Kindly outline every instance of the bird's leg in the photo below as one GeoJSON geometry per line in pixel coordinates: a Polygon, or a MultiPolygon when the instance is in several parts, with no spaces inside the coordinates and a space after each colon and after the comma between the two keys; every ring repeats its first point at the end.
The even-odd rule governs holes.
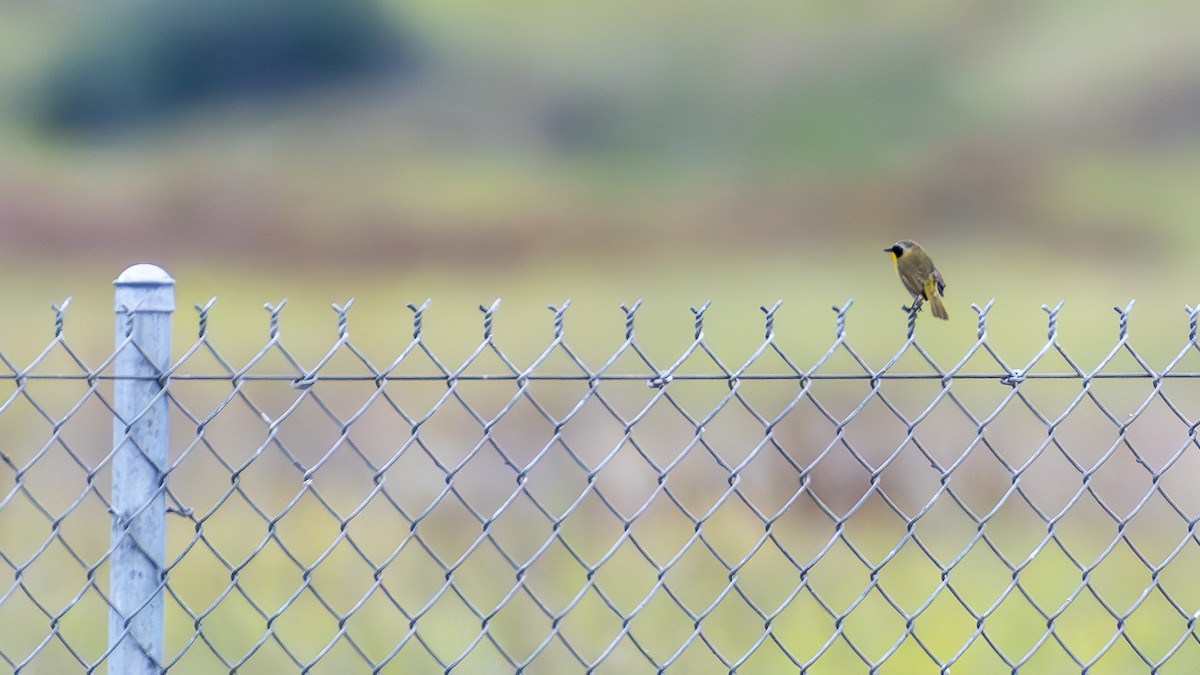
{"type": "Polygon", "coordinates": [[[916,313],[921,309],[924,302],[924,297],[920,296],[915,296],[912,306],[902,306],[902,310],[907,313],[916,313]]]}

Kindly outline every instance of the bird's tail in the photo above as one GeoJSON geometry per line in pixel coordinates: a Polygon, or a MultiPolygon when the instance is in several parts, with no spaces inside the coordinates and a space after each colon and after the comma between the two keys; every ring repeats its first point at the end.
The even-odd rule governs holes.
{"type": "Polygon", "coordinates": [[[931,275],[925,282],[924,287],[924,294],[929,301],[931,306],[933,315],[939,319],[948,320],[948,314],[946,309],[935,278],[931,275]]]}

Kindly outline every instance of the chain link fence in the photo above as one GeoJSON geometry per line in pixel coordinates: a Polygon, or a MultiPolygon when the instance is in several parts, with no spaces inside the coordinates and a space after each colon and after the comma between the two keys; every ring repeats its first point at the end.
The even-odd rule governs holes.
{"type": "Polygon", "coordinates": [[[335,306],[339,335],[320,362],[308,364],[290,351],[279,330],[280,305],[270,306],[267,344],[245,363],[225,359],[206,329],[212,303],[199,308],[199,337],[182,353],[171,354],[172,282],[157,268],[137,267],[118,279],[116,350],[100,364],[78,356],[61,324],[41,356],[20,364],[1,352],[0,452],[0,657],[14,672],[613,673],[1198,672],[1200,569],[1197,310],[1190,308],[1176,357],[1152,365],[1133,348],[1122,309],[1112,350],[1095,365],[1075,360],[1058,340],[1058,307],[1048,309],[1048,339],[1028,363],[1007,363],[988,342],[987,307],[975,307],[978,340],[952,364],[938,362],[916,339],[914,323],[895,357],[876,365],[853,348],[845,327],[849,302],[831,317],[832,344],[814,359],[789,354],[773,330],[778,305],[764,309],[766,336],[749,359],[726,362],[703,336],[706,307],[694,308],[694,342],[665,364],[644,351],[634,328],[639,305],[625,307],[625,339],[603,364],[580,359],[565,328],[566,306],[553,308],[553,339],[531,363],[510,359],[491,327],[497,306],[483,308],[483,339],[468,359],[450,364],[424,336],[425,305],[411,306],[413,328],[393,355],[366,354],[350,337],[347,306],[335,306]]]}

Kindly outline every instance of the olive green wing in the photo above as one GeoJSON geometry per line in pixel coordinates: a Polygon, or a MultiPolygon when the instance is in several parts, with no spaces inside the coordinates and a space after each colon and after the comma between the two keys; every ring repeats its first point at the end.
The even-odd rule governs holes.
{"type": "Polygon", "coordinates": [[[925,282],[933,271],[930,266],[914,264],[906,267],[898,267],[898,273],[906,289],[914,296],[920,295],[924,296],[924,290],[925,282]]]}

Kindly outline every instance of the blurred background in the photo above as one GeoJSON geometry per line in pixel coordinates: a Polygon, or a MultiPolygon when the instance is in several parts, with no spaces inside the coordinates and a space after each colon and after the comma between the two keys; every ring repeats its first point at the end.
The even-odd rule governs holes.
{"type": "Polygon", "coordinates": [[[354,294],[384,316],[403,312],[403,302],[434,298],[432,315],[477,320],[475,305],[501,296],[515,332],[569,296],[604,323],[621,321],[616,304],[646,298],[646,315],[671,317],[686,334],[687,307],[715,298],[711,321],[757,319],[757,305],[783,298],[782,325],[855,297],[857,320],[882,312],[891,326],[903,324],[901,292],[882,248],[905,236],[923,242],[946,275],[953,321],[929,339],[973,336],[971,304],[994,299],[1006,333],[1043,334],[1040,304],[1068,300],[1064,320],[1112,326],[1111,306],[1139,297],[1138,318],[1159,310],[1170,325],[1183,323],[1182,304],[1199,301],[1191,255],[1200,237],[1200,46],[1193,34],[1200,11],[1192,2],[923,2],[894,8],[881,3],[576,3],[397,0],[211,2],[196,6],[142,2],[2,1],[0,9],[0,303],[22,310],[27,287],[82,300],[95,285],[98,304],[107,305],[108,281],[133,261],[155,261],[178,277],[183,305],[223,296],[216,316],[284,296],[320,314],[354,294]]]}
{"type": "MultiPolygon", "coordinates": [[[[1187,344],[1186,305],[1200,302],[1194,253],[1200,245],[1200,3],[1186,2],[928,0],[914,3],[510,0],[217,0],[191,3],[0,0],[0,312],[0,353],[19,370],[54,336],[50,304],[74,297],[65,320],[69,344],[93,367],[112,351],[111,280],[133,262],[157,262],[178,280],[177,355],[195,340],[194,304],[218,297],[208,325],[221,356],[238,367],[263,346],[269,325],[262,304],[289,298],[281,323],[288,350],[309,366],[337,339],[333,304],[357,297],[349,316],[354,341],[381,366],[396,357],[412,335],[408,303],[432,299],[424,329],[438,358],[454,367],[480,343],[480,306],[501,297],[496,341],[518,365],[532,362],[554,335],[549,305],[574,300],[565,320],[569,345],[595,368],[624,340],[622,304],[639,300],[638,341],[664,368],[692,341],[692,307],[713,298],[705,335],[728,366],[737,367],[762,343],[762,306],[784,300],[776,322],[779,344],[802,368],[818,360],[834,338],[833,306],[855,299],[846,325],[852,346],[877,368],[904,343],[904,294],[883,249],[902,237],[920,240],[945,275],[951,322],[920,321],[920,342],[943,369],[959,361],[976,339],[974,304],[992,300],[990,344],[1015,368],[1046,344],[1046,305],[1064,300],[1060,340],[1086,371],[1114,347],[1119,307],[1136,297],[1131,343],[1157,368],[1187,344]]],[[[50,417],[9,407],[1,417],[10,458],[44,467],[20,478],[41,501],[66,474],[59,435],[94,467],[111,447],[93,429],[109,422],[94,388],[34,383],[50,417]],[[88,401],[63,429],[49,422],[88,401]]],[[[174,412],[186,471],[210,478],[180,488],[200,514],[220,503],[231,476],[212,456],[272,451],[256,503],[272,514],[308,488],[264,439],[259,416],[233,406],[207,438],[216,450],[190,447],[196,422],[174,412]]],[[[1194,493],[1176,453],[1196,436],[1166,405],[1155,405],[1137,432],[1153,463],[1178,467],[1171,480],[1154,480],[1126,453],[1107,463],[1101,500],[1126,513],[1161,486],[1194,493]]],[[[831,510],[806,502],[794,510],[793,551],[820,552],[836,517],[873,489],[863,465],[844,454],[826,461],[812,489],[831,510]]],[[[792,459],[806,466],[842,433],[804,400],[780,430],[784,448],[761,471],[766,503],[795,493],[792,459]]],[[[886,482],[909,516],[941,489],[928,461],[909,444],[886,482]]],[[[1103,464],[1117,432],[1108,413],[1087,403],[1061,432],[1069,449],[1103,464]]],[[[1046,438],[1046,424],[1015,403],[991,439],[1014,466],[1030,460],[1046,438]]],[[[844,608],[871,585],[860,557],[841,544],[827,552],[825,598],[844,608]]],[[[1081,470],[1058,455],[1025,474],[1049,514],[1071,506],[1081,470]]],[[[930,451],[947,466],[978,438],[978,428],[948,402],[931,415],[930,451]]],[[[227,603],[208,623],[220,652],[243,655],[262,632],[262,615],[227,603]]],[[[875,463],[904,441],[907,430],[877,401],[864,410],[854,443],[875,463]]],[[[977,514],[1007,502],[1010,473],[979,450],[964,470],[977,514]]],[[[372,478],[345,448],[317,488],[340,510],[352,511],[372,478]]],[[[182,563],[184,602],[195,612],[226,592],[229,570],[205,557],[182,563]]],[[[941,588],[940,571],[910,546],[889,570],[915,607],[941,588]]],[[[971,640],[975,618],[938,600],[925,629],[944,659],[971,640]]],[[[877,559],[888,554],[904,522],[875,498],[852,540],[877,559]]],[[[1026,576],[1052,609],[1079,581],[1078,563],[1060,551],[1026,576]]],[[[907,627],[876,594],[850,629],[880,653],[907,627]]],[[[951,560],[977,530],[944,495],[945,516],[929,516],[927,541],[951,560]]],[[[338,445],[341,432],[315,408],[286,442],[307,463],[338,445]]],[[[696,429],[670,410],[646,423],[646,446],[668,463],[696,429]]],[[[982,608],[1002,595],[1012,568],[987,552],[963,574],[982,608]]],[[[1036,646],[1046,617],[1024,605],[992,623],[1017,655],[1036,646]]],[[[1169,554],[1195,501],[1170,502],[1161,491],[1146,511],[1167,522],[1142,544],[1169,554]]],[[[318,557],[337,532],[328,507],[313,506],[287,542],[318,557]]],[[[1041,541],[1046,522],[1015,500],[1013,519],[996,525],[1020,559],[1041,541]]],[[[475,616],[459,607],[427,621],[425,637],[452,659],[475,616]]],[[[453,454],[480,442],[475,419],[457,407],[426,441],[453,454]]],[[[1089,495],[1073,549],[1105,551],[1114,519],[1089,495]]],[[[576,444],[602,456],[623,440],[620,425],[604,410],[592,410],[576,444]]],[[[1146,561],[1122,548],[1109,575],[1121,595],[1141,603],[1146,561]]],[[[691,524],[667,507],[642,530],[668,559],[691,524]]],[[[520,455],[544,447],[547,421],[528,408],[504,431],[520,455]]],[[[357,441],[381,464],[396,450],[396,415],[382,412],[357,441]]],[[[708,464],[675,480],[702,512],[728,477],[708,464]]],[[[1105,649],[1112,611],[1090,604],[1077,619],[1080,650],[1105,649]]],[[[747,454],[763,427],[738,407],[716,447],[747,454]]],[[[106,551],[107,514],[94,498],[75,510],[70,497],[47,512],[90,517],[95,561],[106,551]]],[[[320,625],[299,619],[279,633],[295,643],[323,646],[340,628],[316,605],[320,625]]],[[[475,519],[457,512],[424,536],[449,560],[475,519]]],[[[887,384],[911,420],[940,394],[936,382],[887,384]]],[[[1,548],[18,560],[39,550],[45,533],[14,535],[27,512],[0,509],[11,540],[1,548]]],[[[207,415],[228,395],[228,381],[180,388],[177,402],[207,415]]],[[[1012,390],[967,382],[955,390],[981,419],[1012,390]]],[[[620,537],[611,512],[593,503],[574,542],[620,537]]],[[[870,394],[857,382],[819,390],[840,418],[870,394]]],[[[491,480],[507,467],[482,465],[459,476],[499,505],[508,494],[491,480]]],[[[762,383],[755,406],[777,413],[797,396],[797,383],[762,383]]],[[[357,521],[364,539],[409,527],[386,507],[357,521]]],[[[1053,420],[1079,393],[1078,382],[1045,384],[1044,412],[1053,420]]],[[[762,619],[741,609],[709,624],[723,626],[753,645],[762,619]]],[[[251,398],[280,415],[304,393],[265,384],[251,398]]],[[[1118,418],[1145,402],[1150,385],[1105,390],[1118,418]]],[[[708,531],[728,543],[763,523],[742,510],[708,531]]],[[[773,606],[795,587],[795,570],[768,549],[760,581],[786,569],[773,606]]],[[[45,559],[41,593],[55,593],[58,565],[78,576],[79,561],[61,552],[45,559]]],[[[830,614],[802,596],[792,630],[822,644],[806,627],[830,614]]],[[[260,543],[262,532],[209,526],[229,550],[260,543]]],[[[526,606],[508,628],[515,653],[538,647],[520,628],[541,612],[526,606]]],[[[191,643],[191,617],[172,605],[172,654],[191,643]]],[[[681,614],[671,606],[642,615],[645,634],[676,625],[681,614]]],[[[35,625],[0,651],[21,658],[40,643],[43,625],[35,625]]],[[[701,595],[725,584],[727,568],[677,582],[701,595]]],[[[0,605],[0,621],[13,630],[30,610],[18,594],[0,605]]],[[[358,557],[320,587],[330,596],[341,579],[371,580],[358,557]]],[[[699,418],[728,392],[679,393],[699,418]]],[[[394,606],[363,610],[359,635],[395,619],[394,606]]],[[[443,570],[425,558],[392,567],[437,583],[443,570]]],[[[537,548],[548,535],[516,523],[508,546],[537,548]]],[[[297,586],[268,567],[259,580],[285,601],[297,586]]],[[[599,652],[611,636],[578,619],[577,639],[599,652]]],[[[197,646],[179,671],[210,672],[221,664],[197,646]]],[[[444,474],[427,463],[394,480],[435,484],[444,474]]],[[[565,559],[558,591],[567,603],[582,570],[565,559]]],[[[1161,600],[1144,624],[1180,623],[1180,611],[1161,600]]],[[[1194,420],[1197,397],[1180,381],[1167,387],[1194,420]]],[[[642,558],[608,567],[654,585],[642,558]]],[[[83,627],[84,654],[100,659],[104,634],[83,627]]],[[[375,659],[396,645],[385,630],[363,643],[375,659]]],[[[512,394],[508,388],[467,397],[483,411],[512,394]]],[[[986,669],[1000,663],[979,640],[967,663],[986,669]]],[[[830,659],[842,673],[862,662],[840,643],[830,659]]],[[[654,490],[653,475],[626,493],[631,511],[654,490]]],[[[1185,577],[1172,596],[1190,611],[1200,600],[1185,577]]],[[[896,661],[928,667],[929,658],[909,641],[896,661]]],[[[52,373],[79,367],[58,351],[38,367],[52,373]]],[[[172,536],[173,557],[197,531],[183,520],[172,536]]],[[[573,405],[585,388],[559,393],[549,385],[544,400],[573,405]]],[[[330,404],[349,416],[374,388],[330,404]]],[[[260,518],[235,498],[219,518],[260,518]]],[[[596,602],[575,614],[614,623],[612,612],[596,602]]],[[[81,603],[101,624],[106,611],[90,591],[81,603]]],[[[613,663],[647,665],[627,643],[613,663]]],[[[637,381],[629,415],[654,394],[637,381]]],[[[284,669],[295,663],[275,650],[262,662],[284,669]]],[[[1112,673],[1146,662],[1127,650],[1112,673]]],[[[352,606],[365,591],[357,587],[332,604],[352,606]]],[[[841,357],[828,370],[855,373],[856,363],[841,357]]],[[[1078,662],[1059,653],[1046,663],[1069,669],[1078,662]]],[[[427,507],[430,493],[415,491],[413,511],[427,507]]],[[[45,662],[77,664],[60,649],[45,662]]],[[[901,369],[931,372],[914,356],[901,369]]],[[[505,566],[492,551],[480,570],[505,566]]],[[[271,547],[272,564],[296,567],[271,547]]],[[[1139,370],[1124,354],[1113,368],[1139,370]]],[[[774,359],[758,370],[788,372],[774,359]]]]}

